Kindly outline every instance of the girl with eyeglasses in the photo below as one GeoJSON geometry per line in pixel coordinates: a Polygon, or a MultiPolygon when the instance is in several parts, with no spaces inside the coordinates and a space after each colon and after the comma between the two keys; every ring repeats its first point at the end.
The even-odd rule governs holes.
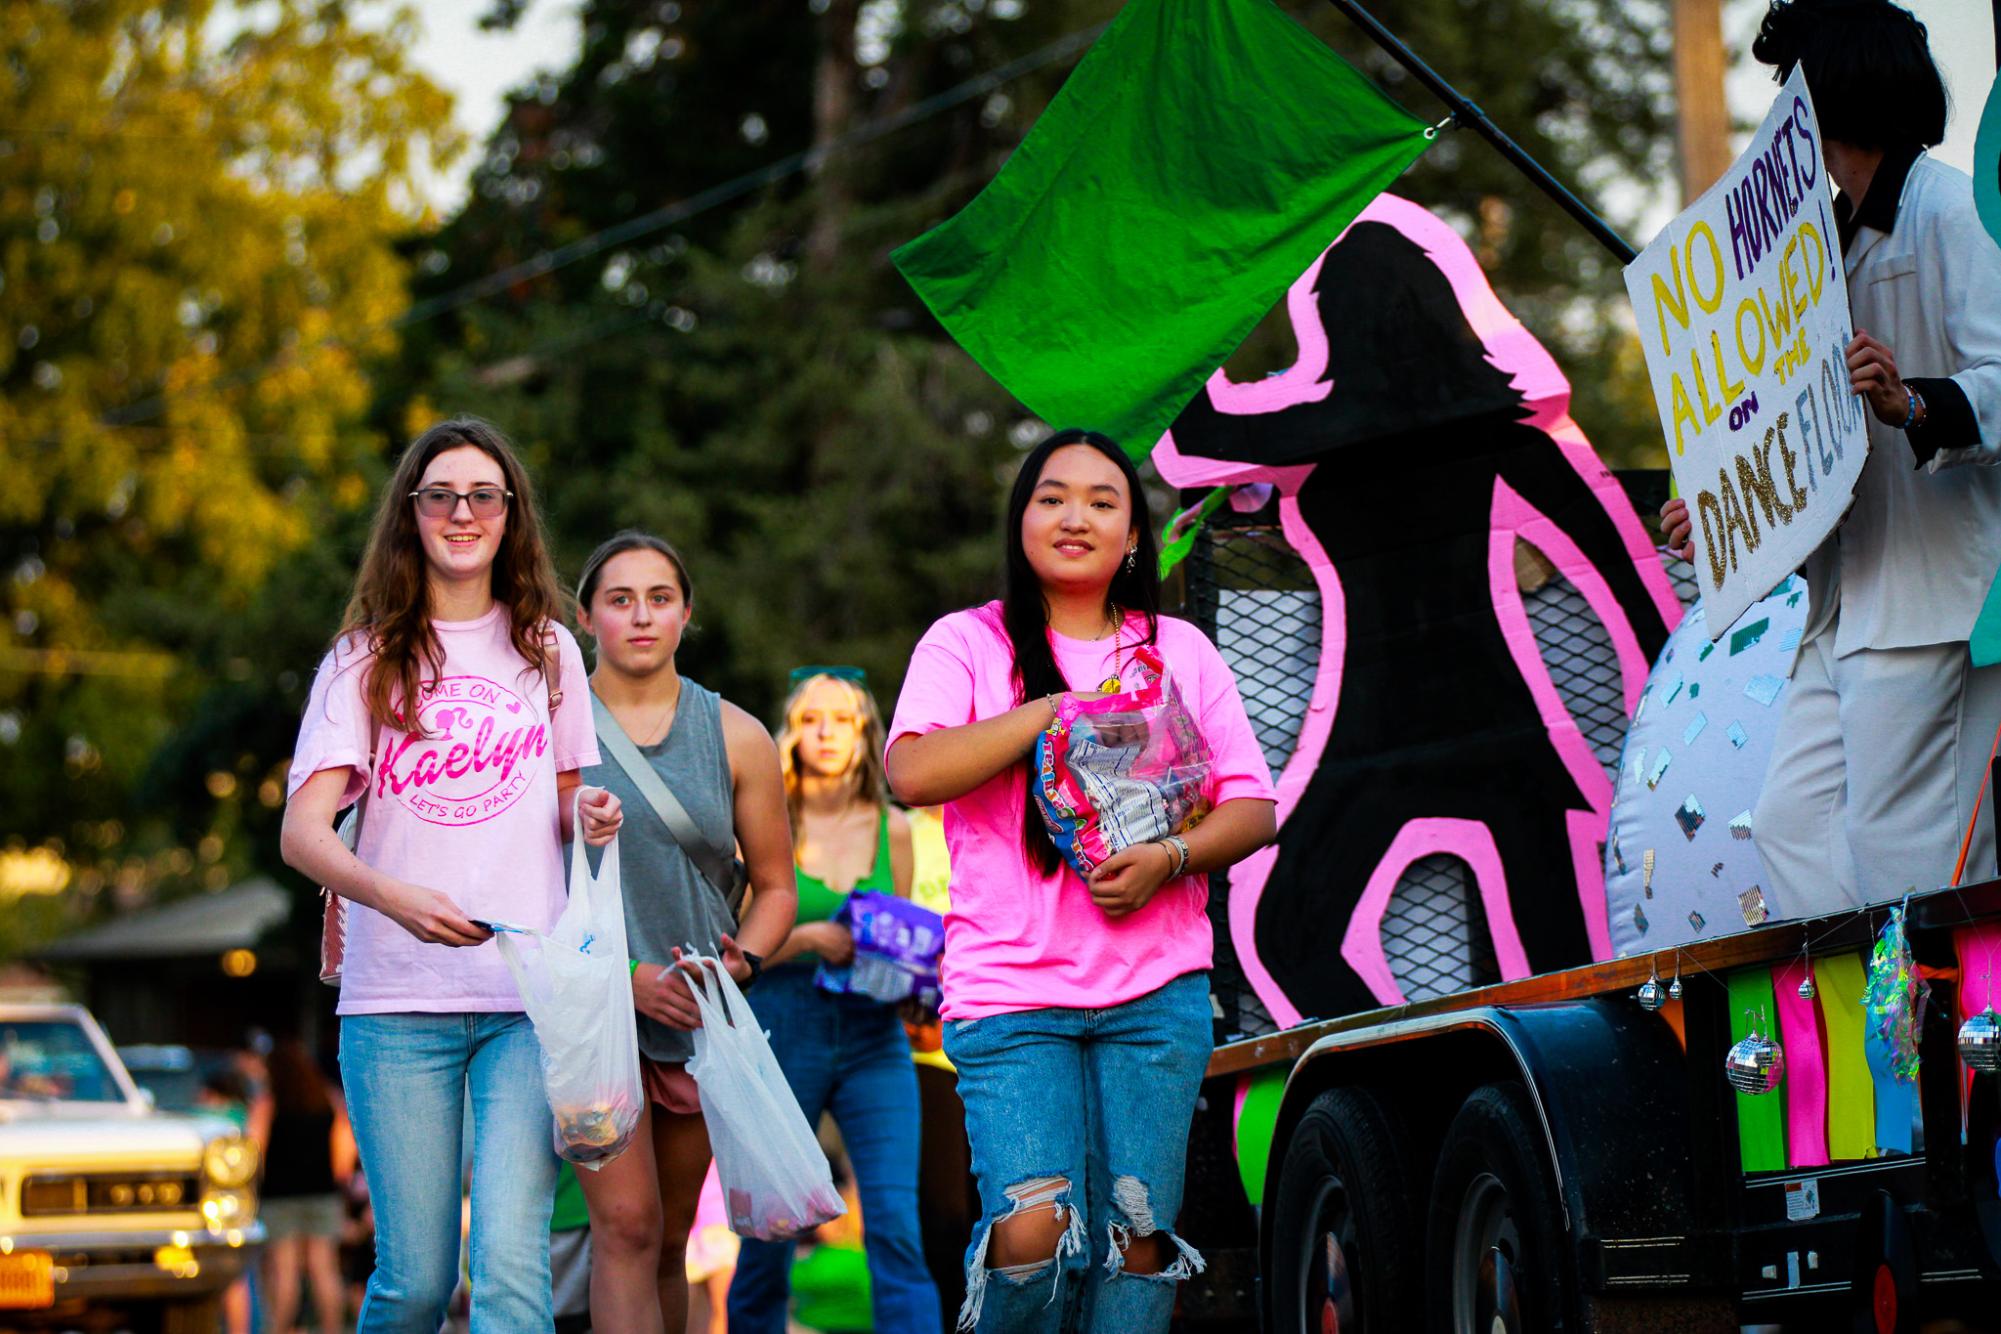
{"type": "Polygon", "coordinates": [[[591,1310],[593,1328],[625,1334],[680,1333],[688,1322],[687,1244],[712,1156],[698,1087],[685,1068],[701,1018],[680,965],[683,945],[717,958],[752,998],[765,957],[780,954],[794,915],[793,860],[777,749],[757,718],[678,672],[677,653],[693,616],[693,591],[686,564],[672,545],[650,534],[626,530],[606,541],[587,559],[578,589],[581,628],[595,643],[596,662],[583,707],[597,714],[601,761],[586,771],[586,780],[609,788],[632,816],[620,844],[624,902],[646,1106],[634,1144],[600,1171],[579,1173],[592,1227],[591,1310]],[[644,764],[692,823],[714,866],[740,847],[748,878],[748,905],[739,924],[731,890],[702,869],[703,853],[685,848],[626,763],[644,764]]]}
{"type": "MultiPolygon", "coordinates": [[[[814,985],[818,964],[845,965],[855,957],[849,929],[831,921],[848,895],[861,890],[909,895],[914,862],[909,820],[889,803],[881,759],[882,723],[861,671],[850,667],[807,667],[794,672],[781,716],[778,747],[796,857],[799,892],[798,922],[775,955],[752,1005],[810,1125],[831,1111],[854,1170],[862,1214],[874,1328],[880,1334],[936,1334],[940,1320],[938,1296],[925,1262],[917,1209],[920,1128],[918,1088],[899,1008],[856,994],[834,994],[814,985]]],[[[784,1334],[793,1244],[745,1240],[729,1292],[729,1322],[734,1334],[784,1334]]]]}
{"type": "Polygon", "coordinates": [[[915,648],[890,732],[887,766],[892,789],[910,806],[942,804],[952,868],[942,1002],[945,1050],[957,1067],[983,1215],[970,1250],[961,1330],[1054,1331],[1082,1322],[1104,1334],[1158,1334],[1169,1326],[1177,1282],[1203,1267],[1201,1257],[1176,1235],[1188,1134],[1211,1043],[1207,877],[1272,841],[1275,790],[1229,669],[1195,626],[1160,614],[1157,560],[1145,496],[1133,463],[1104,435],[1072,429],[1051,435],[1024,459],[1006,510],[1004,596],[938,620],[915,648]],[[1140,683],[1132,654],[1150,643],[1165,660],[1213,755],[1212,812],[1181,836],[1134,844],[1108,858],[1086,881],[1062,861],[1033,799],[1028,773],[1035,747],[1066,693],[1120,692],[1140,683]]]}
{"type": "Polygon", "coordinates": [[[458,1279],[463,1132],[471,1134],[471,1328],[500,1334],[552,1325],[547,1239],[557,1166],[536,1038],[486,921],[549,928],[566,901],[562,844],[574,832],[601,846],[617,835],[621,805],[609,792],[582,786],[580,771],[598,759],[588,706],[563,703],[563,681],[580,691],[583,659],[560,618],[561,601],[527,474],[503,435],[485,422],[461,418],[432,427],[406,449],[382,497],[341,631],[316,675],[291,766],[281,846],[286,863],[349,901],[339,1006],[341,1080],[375,1209],[377,1258],[357,1322],[361,1333],[437,1330],[458,1279]],[[361,800],[359,845],[351,852],[333,829],[335,813],[361,800]]]}

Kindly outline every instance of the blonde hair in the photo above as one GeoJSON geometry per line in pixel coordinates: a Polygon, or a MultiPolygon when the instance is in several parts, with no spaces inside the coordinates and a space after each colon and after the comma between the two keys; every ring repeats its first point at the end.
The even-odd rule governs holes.
{"type": "Polygon", "coordinates": [[[823,672],[800,681],[788,694],[782,707],[780,725],[776,734],[789,819],[794,837],[798,834],[801,777],[796,750],[802,734],[799,718],[800,707],[807,692],[822,682],[832,682],[848,692],[860,725],[852,768],[855,797],[879,807],[887,805],[888,793],[883,758],[885,726],[872,695],[860,684],[823,672]]]}

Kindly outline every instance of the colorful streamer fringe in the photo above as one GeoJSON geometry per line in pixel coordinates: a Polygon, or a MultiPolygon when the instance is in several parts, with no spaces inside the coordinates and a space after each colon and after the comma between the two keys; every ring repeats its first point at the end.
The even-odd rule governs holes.
{"type": "Polygon", "coordinates": [[[1914,1084],[1919,1066],[1918,1018],[1921,982],[1906,938],[1903,908],[1892,908],[1873,949],[1864,1003],[1869,1032],[1886,1051],[1888,1069],[1899,1082],[1914,1084]]]}

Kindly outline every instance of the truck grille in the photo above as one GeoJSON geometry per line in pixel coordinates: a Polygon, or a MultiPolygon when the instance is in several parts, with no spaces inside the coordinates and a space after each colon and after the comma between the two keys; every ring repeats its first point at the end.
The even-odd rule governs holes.
{"type": "Polygon", "coordinates": [[[43,1174],[26,1178],[21,1187],[21,1216],[28,1217],[63,1215],[150,1213],[195,1209],[200,1199],[200,1181],[196,1172],[180,1173],[43,1174]]]}

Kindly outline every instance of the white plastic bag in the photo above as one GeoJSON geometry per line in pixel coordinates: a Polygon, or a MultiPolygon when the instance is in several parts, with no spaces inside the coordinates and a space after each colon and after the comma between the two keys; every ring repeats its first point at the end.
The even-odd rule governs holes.
{"type": "Polygon", "coordinates": [[[579,812],[572,846],[568,905],[547,934],[494,922],[497,944],[517,984],[541,1048],[545,1089],[555,1120],[554,1144],[559,1157],[593,1171],[622,1153],[632,1142],[644,1105],[622,900],[617,839],[604,847],[597,874],[592,876],[585,853],[579,812]]]}
{"type": "Polygon", "coordinates": [[[787,1240],[847,1212],[832,1182],[830,1166],[736,982],[714,957],[699,956],[689,947],[682,960],[701,964],[700,977],[688,980],[702,1017],[702,1026],[693,1032],[694,1054],[686,1069],[697,1085],[732,1232],[740,1236],[768,1240],[787,1240]]]}

